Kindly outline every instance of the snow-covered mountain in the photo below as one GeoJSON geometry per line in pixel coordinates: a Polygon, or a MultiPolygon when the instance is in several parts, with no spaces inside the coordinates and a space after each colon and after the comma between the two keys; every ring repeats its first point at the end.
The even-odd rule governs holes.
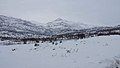
{"type": "Polygon", "coordinates": [[[47,25],[49,28],[54,28],[52,29],[57,28],[64,28],[62,29],[67,28],[79,30],[78,29],[90,28],[91,26],[92,25],[88,25],[83,23],[78,23],[70,21],[64,20],[66,19],[57,18],[57,19],[51,22],[48,22],[47,25]]]}
{"type": "Polygon", "coordinates": [[[46,24],[46,28],[48,28],[52,31],[55,31],[52,33],[58,34],[56,33],[61,33],[70,32],[78,30],[85,29],[93,27],[93,26],[82,23],[78,23],[70,21],[65,20],[60,18],[57,18],[57,19],[51,22],[49,22],[46,24]]]}
{"type": "Polygon", "coordinates": [[[29,21],[24,20],[16,18],[4,16],[2,15],[0,15],[0,33],[3,37],[3,35],[6,36],[24,36],[28,35],[26,36],[31,35],[39,35],[44,34],[45,30],[46,29],[42,26],[37,26],[37,25],[32,23],[29,21]]]}
{"type": "Polygon", "coordinates": [[[2,15],[0,15],[0,35],[3,36],[18,37],[31,37],[45,35],[51,35],[63,33],[73,32],[74,31],[84,29],[89,28],[92,26],[85,24],[81,23],[77,23],[70,21],[65,20],[60,18],[58,18],[55,20],[51,22],[47,22],[49,23],[42,25],[43,24],[39,24],[39,26],[33,23],[37,22],[35,21],[28,21],[17,18],[10,17],[2,15]]]}
{"type": "Polygon", "coordinates": [[[87,33],[91,32],[94,33],[99,32],[105,30],[120,30],[120,26],[119,25],[117,26],[111,26],[113,27],[109,26],[103,27],[104,26],[100,27],[102,26],[96,26],[96,27],[94,26],[82,23],[78,23],[70,21],[68,21],[64,19],[58,18],[55,20],[51,22],[49,22],[45,24],[38,24],[40,25],[33,24],[37,21],[28,21],[17,18],[10,17],[2,15],[0,15],[0,37],[17,37],[21,38],[26,37],[41,37],[46,36],[57,35],[70,33],[70,34],[72,33],[73,34],[77,32],[78,34],[78,32],[87,33]]]}

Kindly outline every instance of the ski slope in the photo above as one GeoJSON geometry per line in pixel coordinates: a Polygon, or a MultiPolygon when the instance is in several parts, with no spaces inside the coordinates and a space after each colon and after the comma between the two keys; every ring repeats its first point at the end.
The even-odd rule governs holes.
{"type": "Polygon", "coordinates": [[[103,36],[99,37],[95,37],[83,39],[77,40],[69,40],[63,41],[60,44],[58,40],[58,45],[53,45],[53,44],[48,42],[40,43],[39,42],[40,46],[34,46],[34,44],[18,45],[12,45],[8,46],[0,45],[0,68],[105,68],[110,65],[110,61],[108,61],[112,59],[116,56],[120,56],[120,36],[103,36]]]}

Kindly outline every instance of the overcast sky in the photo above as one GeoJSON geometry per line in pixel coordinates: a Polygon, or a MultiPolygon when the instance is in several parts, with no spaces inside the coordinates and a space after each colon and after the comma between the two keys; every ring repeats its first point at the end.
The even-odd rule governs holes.
{"type": "Polygon", "coordinates": [[[4,15],[11,16],[28,20],[34,20],[39,22],[44,23],[54,20],[57,18],[61,18],[72,21],[78,22],[82,22],[90,24],[107,25],[115,25],[120,24],[120,0],[0,0],[0,15],[4,15]]]}

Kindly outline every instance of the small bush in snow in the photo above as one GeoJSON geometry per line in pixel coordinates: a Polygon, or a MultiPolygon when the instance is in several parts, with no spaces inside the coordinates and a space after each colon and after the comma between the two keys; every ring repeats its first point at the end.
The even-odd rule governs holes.
{"type": "Polygon", "coordinates": [[[118,58],[114,58],[111,62],[110,65],[105,68],[120,68],[120,57],[116,57],[118,58]]]}
{"type": "Polygon", "coordinates": [[[40,45],[36,43],[34,46],[38,46],[40,45]]]}
{"type": "Polygon", "coordinates": [[[55,44],[56,45],[58,45],[57,41],[55,44]]]}
{"type": "Polygon", "coordinates": [[[60,40],[60,43],[62,43],[62,40],[60,40]]]}
{"type": "Polygon", "coordinates": [[[15,51],[17,49],[12,49],[12,51],[15,51]]]}

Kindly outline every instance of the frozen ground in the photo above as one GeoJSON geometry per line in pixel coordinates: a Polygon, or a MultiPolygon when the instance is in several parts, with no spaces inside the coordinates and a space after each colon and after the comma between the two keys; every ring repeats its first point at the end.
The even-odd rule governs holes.
{"type": "Polygon", "coordinates": [[[57,44],[59,45],[52,45],[52,43],[44,42],[46,43],[38,43],[41,45],[35,47],[34,44],[19,45],[15,45],[7,46],[0,45],[0,68],[106,68],[104,67],[109,66],[110,62],[109,60],[113,59],[113,57],[118,56],[120,56],[120,36],[103,36],[101,37],[96,37],[85,39],[76,40],[62,41],[64,42],[57,44]]]}

